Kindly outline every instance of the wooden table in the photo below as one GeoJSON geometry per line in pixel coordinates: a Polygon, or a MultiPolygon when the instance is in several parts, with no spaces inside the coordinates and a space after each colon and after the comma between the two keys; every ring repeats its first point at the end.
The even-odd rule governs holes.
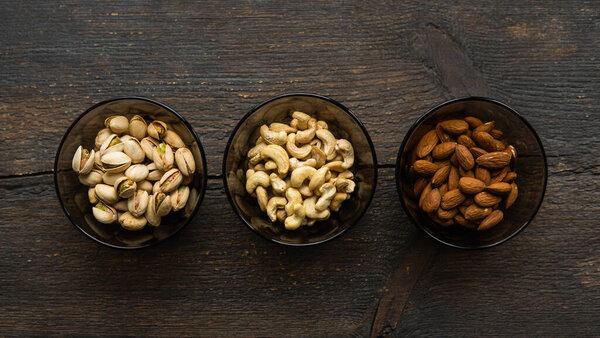
{"type": "Polygon", "coordinates": [[[214,2],[158,1],[90,2],[72,1],[5,1],[1,7],[0,150],[3,160],[0,173],[0,335],[92,334],[97,335],[309,336],[584,335],[600,335],[600,84],[600,4],[596,1],[532,1],[524,3],[493,1],[432,1],[344,2],[224,1],[214,2]],[[368,212],[358,224],[339,239],[311,248],[290,248],[270,243],[248,230],[231,210],[222,187],[221,162],[225,144],[235,124],[252,106],[277,94],[308,91],[336,98],[357,113],[374,140],[380,165],[377,193],[368,212]],[[210,183],[200,212],[188,227],[165,243],[148,249],[128,252],[103,247],[87,239],[71,225],[59,206],[52,181],[52,166],[59,140],[72,121],[86,108],[104,99],[128,95],[146,96],[168,104],[189,120],[200,134],[208,159],[210,183]],[[541,136],[548,158],[550,175],[544,205],[528,228],[511,241],[489,250],[465,251],[448,248],[429,240],[413,226],[401,208],[393,182],[396,150],[413,121],[435,104],[451,98],[471,95],[490,96],[511,105],[531,122],[541,136]]]}

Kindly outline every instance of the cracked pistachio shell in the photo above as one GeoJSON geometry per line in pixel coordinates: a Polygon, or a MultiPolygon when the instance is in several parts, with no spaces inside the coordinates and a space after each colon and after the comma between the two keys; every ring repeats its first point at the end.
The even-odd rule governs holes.
{"type": "Polygon", "coordinates": [[[117,192],[114,187],[109,185],[103,184],[97,184],[95,187],[95,192],[97,197],[104,202],[108,204],[112,204],[117,202],[119,199],[117,192]]]}
{"type": "Polygon", "coordinates": [[[107,173],[117,173],[125,171],[129,167],[131,163],[131,158],[122,152],[111,152],[109,153],[102,154],[101,161],[107,173]]]}
{"type": "Polygon", "coordinates": [[[143,190],[149,193],[152,192],[153,185],[152,184],[152,183],[147,180],[142,180],[144,181],[137,182],[138,190],[143,190]]]}
{"type": "Polygon", "coordinates": [[[125,176],[126,176],[132,179],[133,181],[138,182],[144,180],[148,177],[149,171],[146,165],[140,164],[136,164],[131,166],[125,171],[125,176]]]}
{"type": "Polygon", "coordinates": [[[155,120],[148,125],[147,130],[147,134],[151,137],[157,139],[162,139],[162,138],[165,134],[167,130],[167,126],[164,122],[157,120],[155,120]]]}
{"type": "Polygon", "coordinates": [[[119,212],[124,212],[128,210],[127,201],[125,200],[121,200],[111,205],[119,212]]]}
{"type": "Polygon", "coordinates": [[[110,185],[114,185],[114,184],[118,178],[124,177],[124,176],[122,172],[116,173],[109,173],[107,172],[102,175],[102,180],[104,184],[110,185]]]}
{"type": "Polygon", "coordinates": [[[196,169],[194,158],[192,152],[187,148],[181,148],[176,151],[175,155],[175,159],[178,168],[179,168],[183,175],[188,176],[192,176],[196,169]]]}
{"type": "Polygon", "coordinates": [[[170,199],[172,206],[172,210],[174,211],[178,211],[184,208],[186,204],[190,194],[190,190],[189,187],[185,186],[181,186],[176,189],[177,190],[172,191],[170,195],[170,199]]]}
{"type": "Polygon", "coordinates": [[[165,194],[161,192],[154,194],[154,209],[157,215],[163,217],[161,216],[166,216],[171,210],[172,206],[170,200],[170,196],[165,194]]]}
{"type": "Polygon", "coordinates": [[[176,189],[181,183],[183,179],[183,175],[181,173],[179,169],[174,168],[166,172],[160,180],[159,182],[160,190],[165,193],[168,193],[176,189]]]}
{"type": "Polygon", "coordinates": [[[136,182],[131,179],[127,177],[124,176],[118,179],[117,179],[114,185],[115,190],[116,190],[119,197],[122,198],[129,198],[133,195],[137,188],[136,182]]]}
{"type": "Polygon", "coordinates": [[[166,171],[172,168],[174,164],[174,155],[172,149],[167,143],[161,143],[154,149],[153,160],[156,165],[157,169],[164,171],[166,171]]]}
{"type": "Polygon", "coordinates": [[[140,231],[146,226],[147,222],[146,218],[142,216],[143,217],[137,217],[133,216],[130,212],[124,212],[118,219],[119,222],[122,227],[127,230],[134,231],[140,231]]]}
{"type": "Polygon", "coordinates": [[[185,147],[185,145],[183,141],[177,133],[171,130],[167,130],[164,136],[163,137],[163,141],[170,145],[171,147],[176,148],[181,148],[185,147]]]}
{"type": "Polygon", "coordinates": [[[89,174],[85,175],[79,175],[78,178],[80,182],[81,183],[87,186],[93,187],[102,182],[102,175],[103,175],[102,171],[95,169],[93,169],[89,174]]]}
{"type": "Polygon", "coordinates": [[[117,134],[121,134],[128,130],[129,126],[129,122],[127,118],[124,116],[118,115],[116,116],[109,116],[109,117],[105,119],[104,123],[106,127],[110,129],[113,133],[117,134]]]}
{"type": "Polygon", "coordinates": [[[95,193],[95,189],[94,187],[90,187],[88,190],[88,197],[89,201],[91,204],[95,204],[99,202],[98,198],[95,193]]]}
{"type": "Polygon", "coordinates": [[[129,134],[139,140],[141,140],[146,136],[147,128],[147,124],[145,120],[140,116],[139,115],[135,115],[130,119],[129,124],[129,134]]]}
{"type": "Polygon", "coordinates": [[[128,210],[133,216],[138,217],[143,216],[146,212],[149,200],[149,196],[147,191],[143,190],[137,190],[127,201],[127,206],[128,210]]]}
{"type": "Polygon", "coordinates": [[[144,150],[145,154],[148,159],[153,160],[154,149],[161,143],[157,140],[151,137],[144,137],[140,142],[141,145],[143,150],[144,150]]]}
{"type": "Polygon", "coordinates": [[[112,134],[111,130],[108,128],[103,128],[105,129],[101,129],[97,134],[95,138],[95,150],[99,150],[102,145],[106,139],[106,138],[112,134]]]}
{"type": "Polygon", "coordinates": [[[103,155],[112,152],[122,152],[123,150],[123,143],[119,137],[115,134],[110,134],[105,140],[102,144],[99,149],[99,151],[103,155]]]}
{"type": "Polygon", "coordinates": [[[154,194],[149,196],[148,204],[145,215],[145,217],[150,225],[157,227],[160,225],[161,221],[161,217],[156,213],[155,206],[155,198],[154,194]]]}
{"type": "Polygon", "coordinates": [[[94,166],[95,154],[94,150],[89,151],[81,146],[79,146],[76,151],[73,157],[72,163],[72,167],[75,172],[81,175],[85,175],[91,172],[94,166]]]}
{"type": "Polygon", "coordinates": [[[144,160],[146,155],[139,141],[135,138],[131,138],[124,142],[123,148],[124,153],[128,155],[131,159],[133,163],[142,163],[144,160]]]}
{"type": "Polygon", "coordinates": [[[105,203],[101,201],[92,208],[92,212],[96,220],[102,223],[107,224],[111,224],[117,220],[117,211],[113,208],[105,203]]]}

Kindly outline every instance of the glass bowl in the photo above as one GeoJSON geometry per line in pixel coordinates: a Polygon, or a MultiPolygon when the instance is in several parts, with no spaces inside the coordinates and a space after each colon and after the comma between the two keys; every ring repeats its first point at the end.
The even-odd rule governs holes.
{"type": "Polygon", "coordinates": [[[351,111],[336,101],[322,96],[311,94],[287,94],[272,98],[260,104],[245,115],[235,128],[226,146],[223,163],[223,174],[224,186],[231,204],[241,220],[257,233],[268,239],[281,244],[297,246],[311,245],[325,242],[338,236],[347,230],[359,220],[368,208],[374,194],[377,177],[377,165],[374,147],[365,127],[351,111]],[[326,122],[336,138],[344,138],[350,141],[354,147],[355,157],[354,170],[356,187],[350,198],[343,203],[339,212],[332,212],[331,217],[312,226],[303,226],[293,231],[285,230],[281,223],[272,223],[266,214],[260,210],[256,199],[248,194],[245,189],[245,172],[247,168],[247,155],[249,148],[253,146],[259,135],[260,125],[276,122],[290,122],[289,114],[297,110],[304,112],[326,122]]]}
{"type": "Polygon", "coordinates": [[[189,223],[199,208],[206,189],[207,180],[205,155],[200,141],[192,126],[180,115],[170,108],[156,101],[150,99],[134,97],[112,99],[98,103],[87,110],[76,119],[68,129],[63,137],[58,149],[54,165],[54,176],[55,188],[61,205],[66,215],[75,226],[86,235],[97,242],[114,248],[129,249],[141,248],[162,242],[176,233],[189,223]],[[88,187],[81,184],[71,166],[73,156],[78,146],[82,145],[88,149],[93,148],[95,137],[98,131],[104,127],[104,119],[111,115],[124,115],[129,118],[135,114],[144,117],[148,122],[156,119],[165,122],[171,130],[176,131],[192,152],[196,163],[196,172],[190,185],[190,195],[185,208],[177,212],[172,212],[167,216],[163,217],[160,227],[147,226],[141,231],[130,231],[123,229],[117,222],[109,225],[97,222],[91,213],[92,207],[87,196],[88,187]]]}
{"type": "Polygon", "coordinates": [[[503,103],[487,98],[472,97],[451,100],[434,107],[416,121],[405,136],[397,157],[396,174],[397,189],[404,209],[417,227],[439,242],[457,248],[467,249],[488,248],[502,243],[515,236],[529,224],[541,206],[546,187],[547,177],[547,164],[544,150],[540,138],[529,123],[513,109],[503,103]],[[409,155],[424,134],[441,121],[457,117],[464,117],[464,113],[477,117],[485,122],[492,120],[496,121],[496,128],[504,132],[504,138],[517,149],[516,171],[519,194],[514,206],[504,211],[504,218],[498,225],[486,231],[471,230],[460,226],[443,227],[430,220],[428,216],[418,208],[418,201],[413,197],[412,188],[408,173],[409,166],[409,155]]]}

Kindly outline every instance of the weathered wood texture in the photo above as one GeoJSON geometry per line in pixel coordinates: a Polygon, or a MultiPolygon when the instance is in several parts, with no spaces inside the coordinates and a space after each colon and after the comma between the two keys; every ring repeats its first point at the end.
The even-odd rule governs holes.
{"type": "Polygon", "coordinates": [[[5,1],[1,5],[0,56],[0,149],[4,162],[0,169],[0,329],[2,335],[90,334],[199,335],[211,336],[348,335],[444,336],[449,335],[600,335],[600,206],[600,133],[600,20],[600,2],[586,1],[515,3],[515,1],[477,1],[341,2],[224,1],[215,3],[178,1],[79,2],[5,1]],[[301,91],[332,96],[356,112],[373,138],[382,167],[376,196],[366,216],[342,238],[320,246],[298,250],[269,243],[246,229],[228,206],[219,176],[223,150],[233,126],[252,106],[277,94],[301,91]],[[202,137],[212,178],[199,216],[176,237],[156,247],[131,253],[96,245],[75,230],[59,208],[50,173],[58,142],[74,118],[92,104],[114,96],[144,95],[166,103],[187,117],[202,137]],[[394,187],[393,168],[398,147],[412,122],[432,106],[452,97],[482,95],[499,99],[523,114],[540,134],[548,156],[550,177],[544,205],[531,225],[524,232],[500,247],[481,251],[459,251],[439,246],[416,230],[401,209],[394,187]]]}

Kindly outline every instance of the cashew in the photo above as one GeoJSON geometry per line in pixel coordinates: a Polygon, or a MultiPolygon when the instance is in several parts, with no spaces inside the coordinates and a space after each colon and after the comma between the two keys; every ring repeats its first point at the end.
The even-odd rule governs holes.
{"type": "Polygon", "coordinates": [[[274,161],[277,165],[277,169],[280,176],[286,175],[289,169],[290,162],[289,161],[289,157],[285,149],[278,145],[271,144],[267,146],[261,150],[261,157],[264,159],[270,159],[274,161]]]}
{"type": "Polygon", "coordinates": [[[316,131],[316,137],[323,142],[323,151],[326,155],[327,160],[330,161],[337,155],[335,150],[336,142],[335,136],[327,129],[320,129],[316,131]]]}
{"type": "Polygon", "coordinates": [[[266,209],[267,213],[267,214],[273,223],[277,220],[276,213],[278,209],[284,208],[285,205],[287,201],[286,198],[282,197],[273,197],[268,201],[266,209]]]}
{"type": "Polygon", "coordinates": [[[318,121],[317,122],[317,128],[319,129],[323,129],[327,130],[328,128],[328,124],[324,121],[320,120],[318,121]]]}
{"type": "Polygon", "coordinates": [[[339,152],[334,159],[331,161],[338,161],[342,162],[343,160],[343,158],[341,154],[340,156],[339,152]]]}
{"type": "Polygon", "coordinates": [[[329,207],[330,207],[331,211],[333,211],[337,212],[341,208],[342,202],[349,198],[349,195],[345,193],[339,192],[334,195],[329,207]]]}
{"type": "Polygon", "coordinates": [[[285,181],[282,180],[277,174],[273,173],[269,175],[271,187],[273,188],[273,191],[280,194],[285,192],[287,187],[285,181]]]}
{"type": "Polygon", "coordinates": [[[259,163],[255,165],[253,169],[256,171],[267,171],[266,166],[265,168],[265,164],[261,163],[259,163]]]}
{"type": "Polygon", "coordinates": [[[276,215],[277,221],[282,222],[284,222],[287,216],[286,212],[283,210],[279,209],[276,211],[276,215]]]}
{"type": "Polygon", "coordinates": [[[300,144],[304,144],[308,143],[312,140],[314,139],[316,131],[316,120],[313,118],[311,118],[308,123],[308,129],[302,130],[297,132],[296,135],[296,142],[300,144]]]}
{"type": "Polygon", "coordinates": [[[303,201],[303,205],[305,209],[305,212],[306,216],[312,219],[319,220],[323,220],[327,219],[330,215],[330,213],[329,209],[325,209],[321,211],[317,211],[315,207],[315,204],[317,200],[317,196],[313,196],[308,198],[303,201]]]}
{"type": "Polygon", "coordinates": [[[315,167],[316,165],[317,164],[315,159],[308,159],[305,161],[299,161],[297,158],[293,157],[291,158],[290,159],[290,170],[292,171],[296,169],[297,168],[304,166],[315,167]]]}
{"type": "Polygon", "coordinates": [[[293,206],[296,204],[302,204],[303,199],[301,194],[297,189],[293,188],[288,188],[285,193],[285,196],[288,202],[285,206],[285,210],[288,216],[291,216],[293,213],[293,206]]]}
{"type": "Polygon", "coordinates": [[[292,187],[297,188],[299,188],[306,179],[308,179],[318,171],[314,168],[306,166],[302,166],[293,170],[291,176],[290,180],[292,187]]]}
{"type": "Polygon", "coordinates": [[[299,123],[298,119],[292,119],[292,121],[290,123],[290,127],[298,129],[298,123],[299,123]]]}
{"type": "Polygon", "coordinates": [[[263,124],[260,128],[260,134],[267,144],[273,144],[280,145],[280,146],[286,143],[287,139],[287,134],[285,131],[281,131],[277,132],[270,130],[268,126],[263,124]]]}
{"type": "Polygon", "coordinates": [[[250,176],[247,176],[246,183],[246,191],[250,194],[252,194],[259,185],[265,188],[269,187],[270,183],[269,177],[266,173],[262,171],[259,171],[250,176]]]}
{"type": "Polygon", "coordinates": [[[249,158],[249,162],[252,166],[253,165],[257,164],[261,159],[261,153],[262,149],[266,147],[266,143],[262,143],[258,144],[257,142],[257,145],[252,148],[248,151],[247,157],[249,158]]]}
{"type": "Polygon", "coordinates": [[[308,184],[305,184],[298,188],[298,191],[303,195],[301,196],[309,197],[313,196],[313,192],[309,189],[308,184]]]}
{"type": "Polygon", "coordinates": [[[354,163],[354,152],[353,148],[351,144],[348,140],[342,139],[338,139],[336,143],[335,149],[341,154],[344,160],[343,161],[343,167],[347,169],[351,167],[354,163]]]}
{"type": "Polygon", "coordinates": [[[315,146],[312,146],[311,154],[311,158],[315,159],[316,163],[316,167],[319,168],[323,166],[326,162],[326,154],[319,148],[315,146]]]}
{"type": "Polygon", "coordinates": [[[346,171],[340,172],[337,177],[340,178],[350,179],[350,180],[354,178],[354,174],[351,171],[347,170],[346,171]]]}
{"type": "Polygon", "coordinates": [[[331,202],[333,198],[336,193],[336,188],[333,184],[329,183],[324,183],[319,189],[320,194],[321,192],[321,196],[318,200],[315,205],[315,210],[320,211],[327,209],[330,205],[331,202]]]}
{"type": "Polygon", "coordinates": [[[257,145],[261,144],[265,144],[266,146],[264,139],[263,140],[262,136],[259,136],[256,141],[255,144],[257,145]]]}
{"type": "Polygon", "coordinates": [[[303,159],[309,156],[311,152],[311,145],[307,144],[301,147],[297,147],[295,139],[296,139],[296,134],[294,133],[290,133],[287,137],[286,149],[290,155],[294,157],[299,159],[303,159]]]}
{"type": "Polygon", "coordinates": [[[325,167],[321,167],[323,168],[318,169],[312,176],[309,183],[309,189],[313,191],[317,189],[322,185],[323,185],[326,180],[326,176],[329,171],[329,168],[325,167]]]}
{"type": "Polygon", "coordinates": [[[318,220],[312,219],[311,219],[305,224],[308,226],[313,226],[316,222],[318,220]]]}
{"type": "Polygon", "coordinates": [[[349,179],[338,178],[337,180],[336,178],[335,185],[336,189],[340,192],[348,193],[349,194],[353,192],[355,188],[355,182],[349,179]]]}
{"type": "Polygon", "coordinates": [[[341,161],[333,161],[335,162],[330,162],[324,165],[327,167],[331,170],[339,172],[342,172],[347,170],[348,169],[344,167],[344,163],[341,161]]]}
{"type": "Polygon", "coordinates": [[[274,122],[269,125],[269,129],[275,132],[278,132],[283,131],[289,134],[290,133],[295,133],[297,130],[297,128],[292,127],[283,123],[274,122]]]}
{"type": "Polygon", "coordinates": [[[277,164],[272,160],[268,160],[264,165],[265,170],[273,170],[277,169],[277,164]]]}
{"type": "Polygon", "coordinates": [[[260,186],[257,186],[255,192],[256,190],[256,194],[260,210],[264,212],[266,208],[268,201],[268,195],[267,191],[264,187],[260,186]]]}
{"type": "Polygon", "coordinates": [[[301,204],[295,204],[293,207],[293,214],[285,219],[284,225],[287,230],[293,230],[297,229],[301,225],[305,218],[305,209],[303,205],[301,204]]]}
{"type": "Polygon", "coordinates": [[[253,175],[256,171],[253,169],[248,169],[246,172],[246,178],[248,178],[253,175]]]}
{"type": "Polygon", "coordinates": [[[298,127],[294,126],[293,127],[303,130],[308,128],[308,123],[312,117],[309,115],[299,111],[296,111],[292,113],[292,118],[296,120],[297,120],[297,126],[298,127]]]}

